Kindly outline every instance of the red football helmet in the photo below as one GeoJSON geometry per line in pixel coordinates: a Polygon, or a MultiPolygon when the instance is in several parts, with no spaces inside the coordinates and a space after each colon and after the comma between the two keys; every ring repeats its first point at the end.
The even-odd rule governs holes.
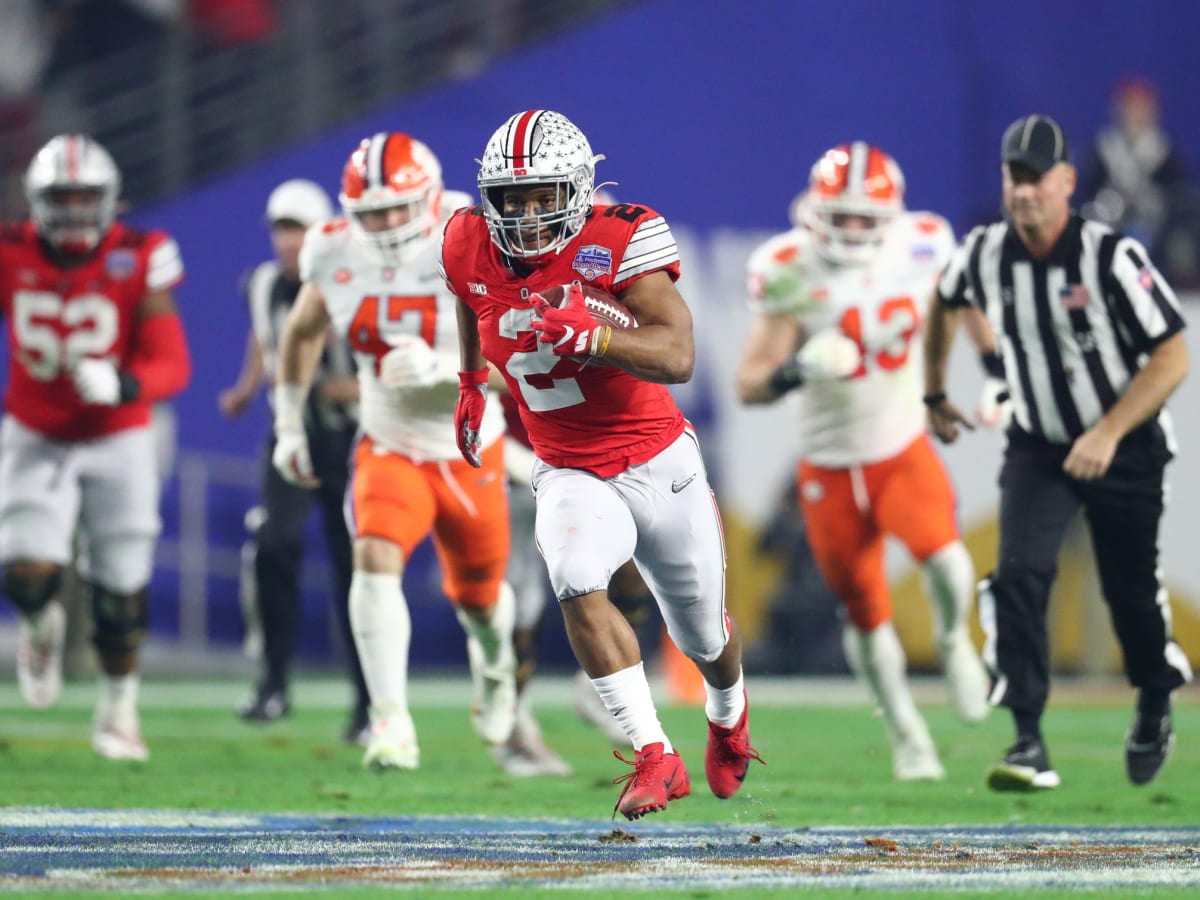
{"type": "Polygon", "coordinates": [[[350,156],[343,170],[342,187],[339,199],[353,233],[366,245],[378,251],[385,262],[404,265],[431,245],[437,233],[443,184],[440,163],[431,150],[423,143],[405,134],[381,132],[363,140],[350,156]],[[364,225],[364,214],[394,209],[403,209],[404,221],[388,228],[364,225]]]}
{"type": "Polygon", "coordinates": [[[896,162],[881,149],[862,141],[837,146],[827,151],[812,167],[807,190],[792,205],[793,224],[806,226],[817,236],[820,252],[831,261],[840,264],[859,264],[869,260],[878,248],[888,225],[904,208],[904,176],[896,162]]]}

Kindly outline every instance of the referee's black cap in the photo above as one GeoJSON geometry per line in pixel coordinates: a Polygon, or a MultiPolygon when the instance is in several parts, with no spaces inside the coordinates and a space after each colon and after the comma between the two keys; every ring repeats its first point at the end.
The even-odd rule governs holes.
{"type": "Polygon", "coordinates": [[[1055,120],[1047,116],[1034,114],[1019,119],[1011,124],[1005,132],[1002,141],[1002,158],[1005,163],[1014,162],[1024,164],[1042,175],[1059,162],[1070,162],[1070,154],[1066,135],[1055,120]]]}

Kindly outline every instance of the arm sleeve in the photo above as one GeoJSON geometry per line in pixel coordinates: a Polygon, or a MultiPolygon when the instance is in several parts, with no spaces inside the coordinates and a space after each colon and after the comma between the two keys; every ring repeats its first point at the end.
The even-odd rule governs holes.
{"type": "Polygon", "coordinates": [[[170,398],[184,389],[190,380],[191,363],[181,320],[176,313],[165,313],[144,318],[137,323],[134,352],[123,372],[123,393],[129,393],[134,397],[151,403],[170,398]],[[133,379],[133,386],[127,387],[128,379],[133,379]]]}

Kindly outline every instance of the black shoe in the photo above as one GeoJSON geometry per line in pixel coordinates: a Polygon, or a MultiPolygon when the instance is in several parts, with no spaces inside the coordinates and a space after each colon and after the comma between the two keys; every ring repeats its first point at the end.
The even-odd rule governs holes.
{"type": "Polygon", "coordinates": [[[1021,737],[1006,753],[1002,761],[989,767],[986,774],[988,787],[996,791],[1031,791],[1057,788],[1060,783],[1059,775],[1052,769],[1044,743],[1035,738],[1021,737]]]}
{"type": "Polygon", "coordinates": [[[237,714],[244,720],[250,722],[270,722],[289,716],[291,712],[290,702],[285,691],[258,687],[248,700],[238,707],[237,714]]]}
{"type": "Polygon", "coordinates": [[[369,741],[371,726],[368,707],[355,707],[352,711],[350,718],[342,735],[343,743],[366,747],[369,741]]]}
{"type": "Polygon", "coordinates": [[[1170,754],[1175,739],[1170,713],[1159,715],[1147,715],[1137,710],[1125,742],[1125,756],[1127,776],[1133,785],[1143,785],[1153,780],[1170,754]]]}

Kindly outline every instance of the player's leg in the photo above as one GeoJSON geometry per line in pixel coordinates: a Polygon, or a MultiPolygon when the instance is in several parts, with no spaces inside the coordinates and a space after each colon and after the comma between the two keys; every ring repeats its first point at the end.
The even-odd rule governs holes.
{"type": "Polygon", "coordinates": [[[91,594],[95,632],[93,638],[101,670],[92,742],[97,753],[108,758],[144,761],[149,754],[140,732],[137,704],[139,687],[138,656],[148,625],[148,586],[152,572],[154,548],[160,528],[158,509],[160,483],[155,465],[156,445],[151,428],[127,430],[80,448],[80,465],[82,492],[81,528],[87,548],[87,569],[83,574],[91,594]]]}
{"type": "Polygon", "coordinates": [[[892,624],[892,609],[883,567],[884,538],[874,522],[866,475],[862,469],[829,469],[802,463],[799,471],[798,494],[813,557],[831,591],[841,600],[844,612],[843,645],[849,667],[864,685],[883,715],[893,753],[893,773],[898,780],[936,779],[945,776],[927,727],[912,698],[908,684],[905,654],[892,624]]]}
{"type": "Polygon", "coordinates": [[[354,536],[354,568],[349,595],[349,614],[355,643],[371,699],[371,731],[362,763],[378,772],[391,768],[416,768],[419,763],[419,747],[408,703],[408,660],[411,637],[411,620],[401,580],[405,562],[431,529],[435,514],[435,499],[418,466],[396,454],[376,452],[372,440],[364,437],[355,451],[351,495],[349,530],[354,536]]]}
{"type": "Polygon", "coordinates": [[[347,527],[345,508],[350,475],[349,462],[353,436],[342,431],[325,432],[320,452],[314,451],[315,473],[320,480],[317,495],[321,508],[323,530],[331,567],[331,591],[333,608],[345,646],[346,668],[354,693],[350,714],[342,735],[344,742],[365,744],[369,738],[369,694],[353,637],[349,616],[349,595],[353,572],[352,544],[347,527]]]}
{"type": "Polygon", "coordinates": [[[748,709],[742,669],[740,631],[725,607],[725,550],[717,504],[708,483],[698,444],[692,432],[686,431],[676,442],[650,461],[627,472],[616,486],[631,509],[639,533],[635,558],[641,574],[657,599],[671,640],[698,666],[705,682],[705,711],[709,727],[705,765],[708,782],[715,796],[727,798],[740,789],[751,759],[760,759],[750,744],[748,709]]]}
{"type": "MultiPolygon", "coordinates": [[[[651,622],[651,614],[656,602],[632,558],[619,567],[613,575],[608,588],[609,599],[639,636],[645,627],[658,627],[660,617],[655,613],[651,622]]],[[[629,746],[628,737],[613,717],[596,691],[586,671],[580,668],[575,675],[573,690],[574,709],[581,718],[599,728],[610,742],[617,746],[629,746]]],[[[669,641],[664,629],[663,641],[669,641]]],[[[696,669],[688,659],[687,664],[696,669]]]]}
{"type": "Polygon", "coordinates": [[[47,708],[59,698],[62,686],[62,660],[67,618],[59,598],[65,568],[70,564],[80,501],[76,455],[70,446],[49,441],[7,416],[0,425],[0,562],[3,566],[3,589],[19,614],[17,662],[18,686],[25,702],[35,708],[47,708]]]}
{"type": "Polygon", "coordinates": [[[504,742],[511,736],[516,720],[516,656],[513,644],[516,604],[513,588],[504,580],[510,551],[510,525],[503,456],[503,441],[497,440],[482,452],[482,468],[476,469],[461,460],[424,465],[423,469],[437,497],[438,512],[434,527],[435,544],[442,566],[444,591],[455,607],[456,616],[467,637],[467,648],[473,686],[472,724],[476,732],[491,745],[504,742]]]}
{"type": "MultiPolygon", "coordinates": [[[[540,775],[565,775],[571,773],[571,767],[546,744],[534,711],[528,685],[537,666],[537,641],[548,595],[549,586],[545,567],[534,541],[535,506],[530,484],[520,479],[510,462],[514,449],[513,441],[505,439],[505,459],[509,477],[508,490],[510,533],[510,551],[506,579],[513,589],[515,600],[513,644],[517,662],[516,677],[517,702],[516,723],[508,740],[491,748],[493,757],[506,772],[517,777],[540,775]]],[[[529,454],[532,467],[532,452],[518,445],[517,449],[529,454]]],[[[587,690],[596,696],[587,681],[587,690]]]]}
{"type": "Polygon", "coordinates": [[[630,508],[614,488],[618,479],[602,480],[580,470],[552,467],[540,462],[535,468],[533,481],[537,500],[536,534],[564,620],[567,636],[578,661],[604,703],[634,748],[636,759],[616,808],[630,820],[663,809],[669,801],[690,794],[690,782],[684,765],[660,723],[634,630],[608,598],[607,588],[616,569],[631,557],[639,539],[630,508]]]}
{"type": "Polygon", "coordinates": [[[975,574],[971,558],[960,538],[955,517],[955,497],[950,480],[928,437],[923,435],[898,456],[871,469],[881,484],[871,492],[877,520],[884,531],[897,537],[920,564],[923,583],[933,606],[936,644],[955,709],[963,721],[976,724],[988,714],[989,678],[969,634],[969,615],[974,602],[975,574]]]}

